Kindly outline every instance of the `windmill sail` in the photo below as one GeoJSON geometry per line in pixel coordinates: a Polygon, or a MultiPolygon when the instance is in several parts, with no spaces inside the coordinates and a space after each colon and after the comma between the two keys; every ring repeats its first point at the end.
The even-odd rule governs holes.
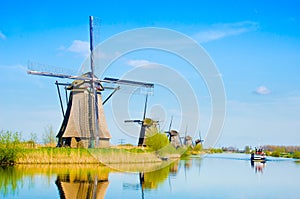
{"type": "Polygon", "coordinates": [[[141,146],[145,145],[144,140],[145,140],[146,124],[145,125],[146,113],[147,107],[148,95],[146,95],[145,105],[144,108],[143,121],[142,123],[139,137],[138,146],[141,146]]]}
{"type": "MultiPolygon", "coordinates": [[[[93,16],[91,16],[89,17],[90,21],[90,56],[91,72],[91,76],[92,80],[91,81],[92,95],[89,95],[89,103],[90,123],[90,131],[91,137],[93,137],[96,141],[95,143],[97,147],[99,144],[99,140],[98,142],[99,136],[99,119],[98,100],[97,91],[95,87],[96,87],[95,77],[94,68],[94,61],[93,42],[93,16]]],[[[101,100],[101,105],[102,103],[102,98],[101,100]]]]}

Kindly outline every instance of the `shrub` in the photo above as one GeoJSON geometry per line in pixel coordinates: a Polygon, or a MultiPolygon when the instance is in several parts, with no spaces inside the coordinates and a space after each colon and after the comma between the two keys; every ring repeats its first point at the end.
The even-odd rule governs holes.
{"type": "Polygon", "coordinates": [[[147,132],[147,136],[145,141],[147,146],[152,149],[152,150],[157,151],[162,148],[168,145],[169,143],[169,141],[166,135],[162,133],[160,133],[156,127],[150,127],[147,132]]]}
{"type": "Polygon", "coordinates": [[[20,138],[20,133],[16,132],[14,133],[10,131],[3,131],[3,129],[0,133],[0,164],[3,165],[13,165],[16,161],[21,152],[21,148],[20,143],[21,143],[20,138]]]}
{"type": "Polygon", "coordinates": [[[293,158],[298,159],[300,159],[300,151],[296,151],[295,153],[294,151],[293,158]]]}
{"type": "Polygon", "coordinates": [[[193,151],[198,152],[202,151],[203,147],[202,144],[197,144],[193,149],[193,151]]]}
{"type": "Polygon", "coordinates": [[[270,154],[274,157],[280,157],[281,152],[278,150],[275,151],[270,154]]]}
{"type": "Polygon", "coordinates": [[[223,153],[223,150],[222,149],[214,148],[210,148],[209,151],[209,153],[223,153]]]}

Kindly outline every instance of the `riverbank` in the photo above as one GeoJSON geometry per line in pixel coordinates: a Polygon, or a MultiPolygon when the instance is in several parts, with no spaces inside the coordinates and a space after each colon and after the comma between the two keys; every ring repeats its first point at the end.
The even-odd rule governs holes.
{"type": "Polygon", "coordinates": [[[19,153],[16,159],[15,164],[109,164],[136,163],[134,164],[143,163],[157,163],[167,159],[178,159],[181,155],[178,150],[178,153],[159,153],[152,151],[148,149],[143,149],[135,147],[127,148],[105,148],[95,149],[73,148],[62,148],[44,147],[33,149],[22,149],[19,153]]]}
{"type": "Polygon", "coordinates": [[[151,147],[138,147],[131,145],[125,145],[113,146],[106,148],[96,148],[92,149],[82,148],[71,148],[65,147],[59,148],[55,147],[55,144],[40,145],[31,140],[26,142],[22,141],[20,133],[2,130],[0,133],[0,166],[6,166],[18,164],[102,164],[113,164],[132,163],[136,164],[141,163],[151,163],[162,162],[163,160],[174,159],[178,159],[185,152],[186,148],[182,147],[176,149],[169,144],[156,148],[160,143],[153,142],[151,147]]]}

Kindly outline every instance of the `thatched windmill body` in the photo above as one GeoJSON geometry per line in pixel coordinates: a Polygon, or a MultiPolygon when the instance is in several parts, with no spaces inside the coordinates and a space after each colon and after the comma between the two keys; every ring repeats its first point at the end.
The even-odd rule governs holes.
{"type": "Polygon", "coordinates": [[[169,126],[169,130],[165,132],[167,135],[169,139],[169,141],[173,147],[174,146],[176,148],[180,147],[181,145],[182,147],[182,143],[180,137],[179,132],[178,132],[175,130],[171,130],[173,120],[173,116],[172,115],[171,120],[169,126]]]}

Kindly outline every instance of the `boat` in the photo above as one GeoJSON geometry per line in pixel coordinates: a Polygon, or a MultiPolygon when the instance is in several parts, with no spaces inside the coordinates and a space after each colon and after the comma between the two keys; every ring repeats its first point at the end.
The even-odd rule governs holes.
{"type": "Polygon", "coordinates": [[[251,154],[251,161],[258,161],[262,162],[266,161],[266,156],[264,152],[262,147],[258,147],[260,148],[255,148],[255,152],[254,150],[251,154]]]}

